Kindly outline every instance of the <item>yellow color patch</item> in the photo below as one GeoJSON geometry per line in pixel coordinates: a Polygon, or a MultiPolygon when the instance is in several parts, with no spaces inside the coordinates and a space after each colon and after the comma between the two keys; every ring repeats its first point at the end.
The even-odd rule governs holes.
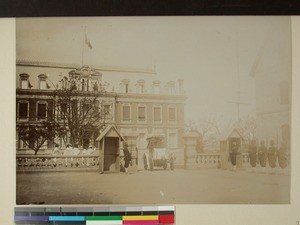
{"type": "Polygon", "coordinates": [[[123,216],[122,219],[125,220],[158,220],[158,215],[152,215],[154,216],[148,215],[142,216],[142,215],[140,216],[123,216]]]}

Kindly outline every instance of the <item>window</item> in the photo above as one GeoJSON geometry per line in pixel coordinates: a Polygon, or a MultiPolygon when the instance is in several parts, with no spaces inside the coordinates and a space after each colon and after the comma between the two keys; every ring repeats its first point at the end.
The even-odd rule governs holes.
{"type": "Polygon", "coordinates": [[[28,81],[26,80],[22,80],[21,83],[21,89],[28,89],[28,81]]]}
{"type": "Polygon", "coordinates": [[[126,79],[124,79],[121,81],[121,85],[124,93],[129,93],[129,86],[130,80],[126,79]]]}
{"type": "Polygon", "coordinates": [[[127,93],[129,92],[129,84],[125,84],[124,87],[124,92],[127,93]]]}
{"type": "Polygon", "coordinates": [[[168,114],[168,118],[169,122],[176,122],[176,108],[174,107],[169,107],[168,114]]]}
{"type": "Polygon", "coordinates": [[[289,91],[288,82],[286,81],[282,81],[280,84],[280,104],[289,104],[289,91]]]}
{"type": "Polygon", "coordinates": [[[144,88],[145,90],[144,86],[145,82],[144,80],[138,80],[137,83],[138,93],[142,94],[143,93],[145,92],[144,88]]]}
{"type": "Polygon", "coordinates": [[[174,94],[175,92],[175,82],[173,81],[171,81],[167,83],[167,92],[170,94],[174,94]]]}
{"type": "Polygon", "coordinates": [[[28,102],[19,102],[18,113],[18,118],[21,119],[28,119],[29,115],[28,117],[29,110],[29,106],[28,102]]]}
{"type": "Polygon", "coordinates": [[[59,118],[61,119],[65,119],[65,118],[67,111],[67,104],[65,103],[60,103],[59,116],[60,114],[59,118]]]}
{"type": "Polygon", "coordinates": [[[140,93],[144,93],[144,84],[142,84],[138,86],[138,92],[140,93]]]}
{"type": "Polygon", "coordinates": [[[37,107],[37,119],[40,120],[46,119],[46,114],[47,104],[45,103],[38,102],[37,107]]]}
{"type": "Polygon", "coordinates": [[[42,91],[43,90],[47,89],[48,86],[46,81],[47,79],[47,75],[45,74],[41,74],[38,76],[39,80],[39,87],[42,91]]]}
{"type": "Polygon", "coordinates": [[[98,91],[99,90],[99,86],[98,81],[95,81],[93,85],[93,89],[94,91],[98,91]]]}
{"type": "Polygon", "coordinates": [[[109,104],[105,104],[104,107],[103,111],[104,109],[104,115],[108,116],[109,114],[110,116],[111,110],[111,106],[109,104]]]}
{"type": "Polygon", "coordinates": [[[153,81],[153,85],[152,83],[153,89],[153,93],[156,94],[160,94],[160,81],[157,80],[153,81]]]}
{"type": "Polygon", "coordinates": [[[16,135],[17,141],[17,148],[20,149],[28,149],[28,147],[24,141],[23,143],[23,140],[19,138],[19,135],[17,131],[16,135]]]}
{"type": "Polygon", "coordinates": [[[154,122],[161,122],[162,118],[161,117],[161,107],[156,106],[153,108],[154,114],[154,122]]]}
{"type": "Polygon", "coordinates": [[[146,107],[144,106],[138,106],[138,121],[141,122],[145,122],[146,120],[146,107]]]}
{"type": "Polygon", "coordinates": [[[20,85],[21,89],[27,89],[32,87],[29,81],[29,75],[25,73],[23,73],[19,75],[20,77],[20,85]]]}
{"type": "Polygon", "coordinates": [[[41,79],[40,84],[40,88],[41,90],[45,90],[47,87],[46,81],[42,81],[41,79]]]}
{"type": "Polygon", "coordinates": [[[82,88],[81,86],[82,91],[87,91],[87,85],[88,87],[87,82],[85,79],[82,79],[81,84],[82,88]]]}
{"type": "Polygon", "coordinates": [[[131,119],[130,110],[131,112],[130,105],[123,105],[122,110],[122,120],[125,121],[130,121],[131,119]]]}
{"type": "Polygon", "coordinates": [[[176,148],[177,146],[177,134],[175,133],[168,133],[168,147],[171,148],[176,148]]]}
{"type": "Polygon", "coordinates": [[[84,102],[82,105],[83,111],[83,115],[87,115],[86,114],[90,113],[90,112],[92,108],[92,104],[89,102],[84,102]]]}

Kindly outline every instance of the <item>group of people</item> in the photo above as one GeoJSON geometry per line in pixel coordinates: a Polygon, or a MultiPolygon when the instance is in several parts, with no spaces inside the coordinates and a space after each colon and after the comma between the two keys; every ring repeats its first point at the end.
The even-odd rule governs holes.
{"type": "MultiPolygon", "coordinates": [[[[256,167],[257,164],[264,168],[269,164],[270,168],[275,168],[278,161],[278,165],[283,169],[287,167],[288,163],[288,154],[286,145],[283,142],[281,145],[278,149],[275,146],[274,140],[270,141],[269,147],[267,147],[264,140],[260,141],[260,146],[257,146],[255,140],[252,140],[249,146],[248,152],[249,154],[250,164],[252,168],[256,167]]],[[[236,159],[238,154],[239,154],[239,148],[237,142],[234,141],[231,146],[230,157],[231,162],[234,170],[236,169],[236,165],[237,163],[236,159]]]]}
{"type": "Polygon", "coordinates": [[[287,167],[288,163],[288,154],[286,145],[283,142],[278,149],[275,146],[274,140],[271,140],[270,143],[269,147],[267,148],[265,144],[265,141],[262,140],[259,147],[256,146],[256,141],[252,140],[250,145],[249,148],[249,153],[250,165],[255,168],[258,163],[262,167],[266,167],[267,163],[268,161],[268,163],[271,168],[275,168],[278,161],[278,165],[283,169],[287,167]]]}

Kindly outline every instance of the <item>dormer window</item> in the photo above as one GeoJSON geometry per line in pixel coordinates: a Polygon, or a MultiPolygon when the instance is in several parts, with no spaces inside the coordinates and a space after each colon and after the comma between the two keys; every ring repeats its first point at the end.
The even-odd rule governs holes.
{"type": "Polygon", "coordinates": [[[153,93],[156,94],[160,94],[160,81],[156,80],[154,81],[153,82],[153,86],[152,84],[153,88],[153,93]]]}
{"type": "Polygon", "coordinates": [[[86,91],[87,89],[87,81],[84,79],[82,79],[82,91],[86,91]]]}
{"type": "Polygon", "coordinates": [[[183,94],[184,92],[183,88],[183,84],[184,80],[182,79],[178,79],[178,80],[179,94],[183,94]]]}
{"type": "Polygon", "coordinates": [[[32,86],[29,81],[29,75],[25,73],[23,73],[19,75],[20,77],[20,88],[23,89],[27,89],[32,87],[32,86]]]}
{"type": "Polygon", "coordinates": [[[99,90],[99,86],[98,81],[95,81],[93,84],[93,89],[94,91],[98,91],[99,90]]]}
{"type": "Polygon", "coordinates": [[[143,93],[145,92],[145,86],[144,88],[145,84],[145,81],[143,80],[138,80],[137,83],[138,93],[142,94],[143,93]]]}
{"type": "Polygon", "coordinates": [[[175,82],[173,81],[171,81],[167,83],[167,88],[168,94],[174,94],[175,92],[175,82]]]}
{"type": "Polygon", "coordinates": [[[122,85],[123,93],[129,93],[129,86],[130,80],[126,79],[123,79],[121,85],[122,85]]]}
{"type": "Polygon", "coordinates": [[[39,89],[42,90],[46,90],[48,88],[47,81],[46,82],[47,78],[47,75],[43,74],[41,74],[38,76],[39,80],[39,89]]]}

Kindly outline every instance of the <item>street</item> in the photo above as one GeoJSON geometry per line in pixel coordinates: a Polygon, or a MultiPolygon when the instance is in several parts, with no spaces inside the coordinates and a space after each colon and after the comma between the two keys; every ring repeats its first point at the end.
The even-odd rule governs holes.
{"type": "Polygon", "coordinates": [[[278,204],[289,203],[290,195],[290,175],[285,170],[284,174],[279,171],[275,174],[246,170],[232,171],[217,169],[201,169],[199,170],[176,170],[172,171],[168,170],[145,171],[131,172],[130,174],[118,173],[101,174],[96,172],[47,172],[25,173],[17,173],[17,204],[278,204]]]}

